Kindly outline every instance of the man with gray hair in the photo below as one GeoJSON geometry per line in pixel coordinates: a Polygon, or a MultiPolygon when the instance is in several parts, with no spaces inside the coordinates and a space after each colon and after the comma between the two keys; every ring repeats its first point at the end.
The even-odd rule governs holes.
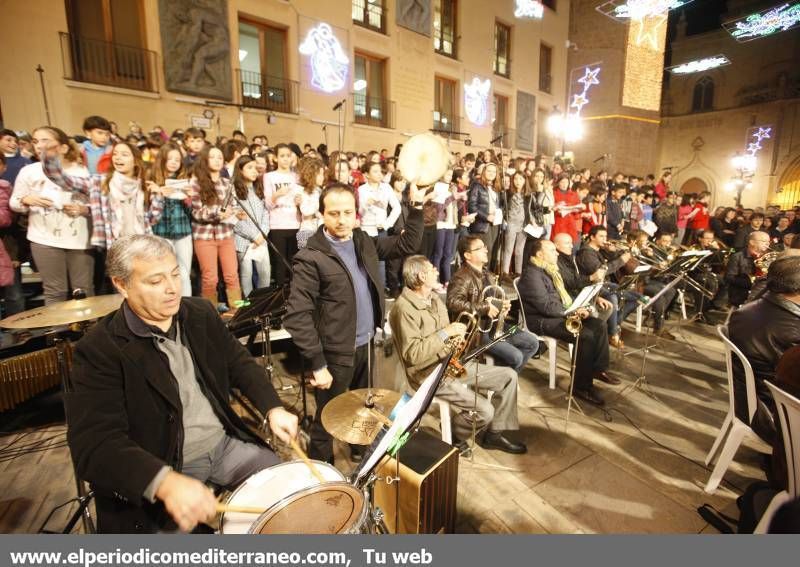
{"type": "MultiPolygon", "coordinates": [[[[446,305],[432,290],[438,283],[438,271],[424,256],[416,255],[406,259],[403,269],[404,287],[391,311],[389,319],[401,360],[411,386],[417,388],[434,367],[445,359],[450,352],[447,343],[450,338],[463,337],[468,329],[462,322],[449,323],[446,305]]],[[[435,395],[447,401],[460,412],[453,420],[454,443],[465,449],[465,440],[471,435],[474,419],[477,432],[487,429],[477,440],[482,447],[517,454],[525,453],[527,449],[524,444],[512,441],[504,435],[502,431],[519,429],[516,401],[518,376],[512,368],[469,364],[464,376],[456,378],[445,378],[435,395]],[[473,390],[476,374],[478,387],[476,414],[471,414],[476,398],[473,390]],[[479,392],[493,391],[497,400],[494,404],[479,392]]]]}
{"type": "Polygon", "coordinates": [[[190,531],[216,514],[216,498],[206,483],[222,487],[234,486],[256,472],[280,461],[258,436],[250,431],[228,402],[231,389],[238,388],[265,417],[262,423],[286,443],[297,435],[297,417],[284,409],[274,387],[264,379],[263,370],[225,327],[215,310],[204,299],[181,297],[181,275],[175,254],[168,240],[153,235],[133,235],[116,240],[107,254],[107,274],[124,300],[119,310],[101,319],[75,347],[71,389],[65,396],[69,443],[78,476],[90,483],[95,493],[99,532],[125,532],[190,531]]]}
{"type": "Polygon", "coordinates": [[[737,307],[745,303],[755,281],[759,275],[755,261],[768,251],[770,244],[770,236],[765,232],[757,230],[750,233],[746,248],[731,255],[729,259],[726,271],[725,280],[729,290],[729,300],[732,306],[737,307]]]}

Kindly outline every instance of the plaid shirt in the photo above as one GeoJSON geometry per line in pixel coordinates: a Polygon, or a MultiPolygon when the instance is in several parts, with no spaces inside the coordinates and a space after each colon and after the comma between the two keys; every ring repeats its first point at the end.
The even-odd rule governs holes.
{"type": "MultiPolygon", "coordinates": [[[[92,215],[92,232],[90,242],[92,246],[108,250],[115,240],[112,228],[115,220],[115,210],[111,203],[110,195],[102,190],[104,175],[92,175],[88,177],[77,177],[64,174],[58,158],[46,158],[43,163],[43,170],[46,176],[54,183],[64,189],[80,193],[88,196],[92,215]]],[[[164,198],[159,195],[151,195],[149,210],[143,212],[146,235],[152,231],[152,226],[160,221],[164,206],[164,198]]]]}
{"type": "Polygon", "coordinates": [[[230,201],[227,205],[227,210],[235,210],[236,202],[230,194],[233,190],[228,179],[220,177],[215,186],[218,204],[209,206],[202,203],[200,196],[200,187],[195,178],[191,180],[192,190],[192,235],[194,240],[221,240],[233,238],[233,225],[222,221],[220,217],[222,204],[230,197],[230,201]]]}
{"type": "Polygon", "coordinates": [[[152,227],[153,233],[164,238],[176,240],[192,234],[191,217],[191,211],[192,203],[190,197],[184,200],[165,199],[164,209],[160,222],[152,227]]]}

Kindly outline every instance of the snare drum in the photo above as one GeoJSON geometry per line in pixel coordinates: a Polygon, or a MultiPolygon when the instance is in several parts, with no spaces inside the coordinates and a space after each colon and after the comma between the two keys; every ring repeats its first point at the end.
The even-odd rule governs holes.
{"type": "Polygon", "coordinates": [[[224,534],[316,534],[363,533],[367,530],[368,500],[365,494],[346,481],[344,475],[331,465],[317,461],[313,461],[317,469],[328,482],[320,484],[303,462],[294,461],[280,464],[263,470],[250,477],[231,494],[226,503],[230,506],[243,506],[261,508],[266,511],[259,516],[235,512],[223,512],[220,521],[220,531],[224,534]]]}

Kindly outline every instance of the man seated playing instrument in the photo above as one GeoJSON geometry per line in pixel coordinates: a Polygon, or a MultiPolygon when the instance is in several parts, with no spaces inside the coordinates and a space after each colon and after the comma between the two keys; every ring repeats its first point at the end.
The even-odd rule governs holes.
{"type": "MultiPolygon", "coordinates": [[[[535,332],[572,343],[576,343],[576,338],[566,327],[567,316],[566,312],[573,300],[565,288],[557,265],[558,255],[555,245],[548,240],[536,240],[531,247],[531,257],[524,269],[519,285],[527,326],[535,332]]],[[[599,406],[603,406],[605,402],[593,385],[593,379],[607,370],[609,363],[609,352],[608,337],[605,323],[595,318],[591,318],[589,309],[583,308],[576,311],[581,320],[582,326],[580,332],[575,364],[574,389],[575,396],[599,406]]]]}
{"type": "Polygon", "coordinates": [[[732,306],[737,307],[745,303],[756,279],[766,276],[756,264],[756,260],[766,254],[770,245],[769,235],[765,232],[756,230],[750,233],[746,248],[731,255],[726,271],[725,280],[728,286],[729,300],[732,306]]]}
{"type": "MultiPolygon", "coordinates": [[[[651,270],[643,275],[643,293],[651,297],[659,295],[669,282],[664,278],[659,278],[658,272],[668,266],[666,260],[660,258],[650,245],[648,235],[642,231],[633,231],[626,236],[627,242],[631,249],[638,250],[637,257],[644,263],[651,266],[651,270]]],[[[665,319],[677,297],[677,292],[674,287],[664,292],[655,300],[651,300],[650,305],[653,318],[653,331],[656,336],[670,340],[675,340],[675,336],[670,333],[664,326],[665,319]]]]}
{"type": "Polygon", "coordinates": [[[107,255],[107,274],[124,299],[121,308],[100,320],[76,345],[71,384],[65,395],[68,439],[78,477],[89,482],[95,493],[99,531],[130,533],[194,529],[198,523],[210,521],[216,513],[216,498],[206,483],[224,487],[235,486],[253,473],[278,463],[279,459],[256,434],[250,431],[228,402],[231,389],[238,388],[265,417],[264,421],[280,439],[287,442],[297,435],[297,417],[283,409],[277,392],[264,377],[263,370],[228,330],[209,303],[199,298],[181,297],[181,273],[170,242],[152,235],[133,235],[115,241],[107,255]]]}
{"type": "MultiPolygon", "coordinates": [[[[424,256],[416,255],[406,259],[403,268],[403,277],[405,286],[392,309],[389,318],[395,341],[410,384],[416,389],[437,364],[451,352],[448,346],[449,339],[464,338],[467,329],[465,324],[458,322],[450,323],[445,305],[433,290],[438,284],[438,271],[424,256]]],[[[435,394],[460,412],[452,420],[454,443],[463,442],[472,434],[473,421],[477,432],[485,431],[477,440],[482,447],[517,454],[525,453],[527,449],[524,444],[511,441],[502,432],[519,429],[517,410],[517,374],[512,368],[468,363],[464,374],[459,377],[446,377],[435,394]],[[483,394],[489,390],[494,391],[494,399],[491,403],[483,394]],[[477,382],[479,392],[476,399],[473,389],[477,382]],[[475,408],[475,415],[470,414],[475,408]]]]}
{"type": "MultiPolygon", "coordinates": [[[[504,299],[501,305],[497,298],[493,301],[487,296],[482,304],[480,298],[484,289],[491,284],[491,275],[485,268],[489,261],[489,250],[478,235],[470,235],[461,239],[458,244],[458,250],[462,260],[461,268],[453,275],[448,287],[446,299],[449,316],[453,320],[463,311],[474,313],[484,329],[490,327],[489,331],[481,333],[483,344],[491,341],[496,329],[496,325],[490,325],[484,321],[491,322],[508,314],[510,302],[504,299]]],[[[537,352],[539,344],[538,338],[533,334],[524,330],[517,330],[512,336],[493,345],[488,351],[496,360],[498,365],[509,366],[519,374],[533,355],[537,352]]]]}

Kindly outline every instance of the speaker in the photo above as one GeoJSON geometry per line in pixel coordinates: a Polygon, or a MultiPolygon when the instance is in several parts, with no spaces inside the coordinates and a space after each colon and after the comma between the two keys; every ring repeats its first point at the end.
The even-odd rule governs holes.
{"type": "Polygon", "coordinates": [[[378,468],[378,474],[381,479],[396,477],[401,479],[388,484],[383,479],[375,483],[374,493],[375,505],[383,511],[385,522],[389,533],[412,534],[454,533],[457,509],[457,491],[459,452],[454,447],[423,431],[416,431],[398,453],[400,463],[391,458],[378,468]]]}

